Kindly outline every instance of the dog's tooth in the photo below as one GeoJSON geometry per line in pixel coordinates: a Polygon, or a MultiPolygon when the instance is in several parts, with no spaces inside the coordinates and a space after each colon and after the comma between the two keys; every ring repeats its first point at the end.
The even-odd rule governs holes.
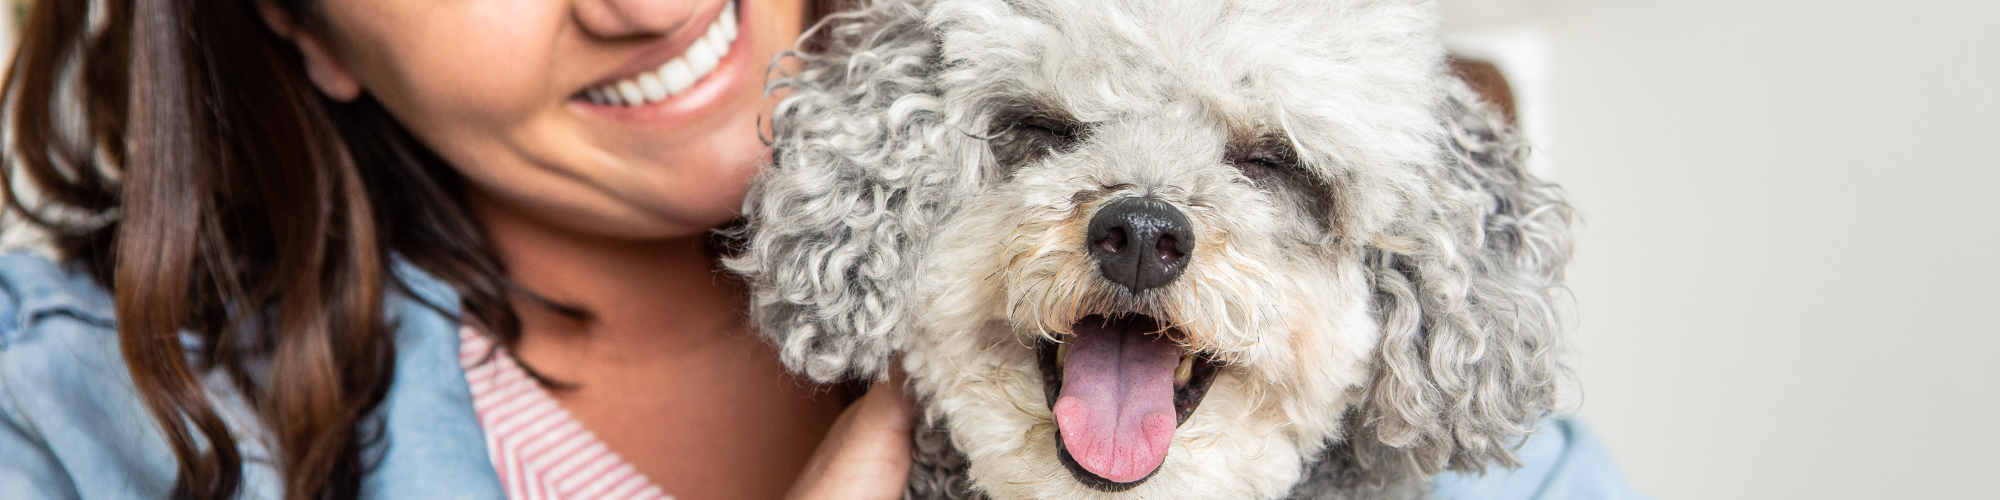
{"type": "Polygon", "coordinates": [[[1065,364],[1070,346],[1068,343],[1062,343],[1058,345],[1056,356],[1056,362],[1059,366],[1065,364]]]}
{"type": "Polygon", "coordinates": [[[1190,352],[1182,356],[1179,364],[1176,369],[1175,376],[1175,380],[1177,384],[1186,384],[1191,380],[1194,357],[1190,352]]]}

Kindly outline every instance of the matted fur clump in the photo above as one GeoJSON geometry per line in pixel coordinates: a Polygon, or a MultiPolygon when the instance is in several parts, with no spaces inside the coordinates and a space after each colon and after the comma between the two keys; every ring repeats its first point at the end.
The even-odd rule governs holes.
{"type": "Polygon", "coordinates": [[[1568,258],[1570,213],[1557,188],[1524,172],[1517,134],[1446,69],[1433,2],[1411,0],[882,0],[826,21],[799,71],[776,83],[788,93],[773,117],[776,160],[745,203],[751,236],[746,251],[728,263],[753,283],[753,314],[790,367],[822,381],[876,378],[898,358],[924,411],[908,497],[1001,499],[1416,498],[1437,472],[1517,465],[1513,450],[1553,403],[1559,331],[1551,297],[1568,258]]]}

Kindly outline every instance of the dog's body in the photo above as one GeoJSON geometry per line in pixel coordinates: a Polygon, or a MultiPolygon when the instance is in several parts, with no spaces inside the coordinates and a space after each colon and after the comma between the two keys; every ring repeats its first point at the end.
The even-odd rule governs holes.
{"type": "Polygon", "coordinates": [[[791,367],[820,380],[879,376],[897,352],[925,411],[908,495],[917,498],[1416,498],[1436,472],[1515,465],[1512,449],[1553,402],[1557,328],[1550,296],[1568,256],[1569,211],[1555,188],[1524,173],[1514,132],[1445,69],[1431,2],[1411,0],[884,0],[825,24],[775,116],[776,164],[746,202],[752,239],[731,265],[752,280],[754,315],[791,367]]]}

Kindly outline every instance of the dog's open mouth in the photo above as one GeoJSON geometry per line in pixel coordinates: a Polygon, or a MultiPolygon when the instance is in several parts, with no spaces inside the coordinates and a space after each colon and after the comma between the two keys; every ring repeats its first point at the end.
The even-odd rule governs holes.
{"type": "Polygon", "coordinates": [[[1177,328],[1162,328],[1159,321],[1146,315],[1131,314],[1111,316],[1091,315],[1076,323],[1061,343],[1044,339],[1038,346],[1039,363],[1045,382],[1045,394],[1057,424],[1058,458],[1082,484],[1101,491],[1116,492],[1133,488],[1155,473],[1164,460],[1177,426],[1186,421],[1202,400],[1217,373],[1217,366],[1208,355],[1186,349],[1175,340],[1184,337],[1177,328]]]}

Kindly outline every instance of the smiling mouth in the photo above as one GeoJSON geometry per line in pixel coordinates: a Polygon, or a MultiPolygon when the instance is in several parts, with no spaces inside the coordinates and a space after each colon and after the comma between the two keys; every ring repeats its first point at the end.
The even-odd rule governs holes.
{"type": "Polygon", "coordinates": [[[678,57],[656,68],[609,83],[589,88],[578,93],[574,98],[601,106],[620,107],[635,107],[663,101],[686,92],[716,69],[721,61],[728,56],[735,47],[739,29],[736,0],[726,3],[720,14],[707,28],[705,33],[678,57]]]}
{"type": "Polygon", "coordinates": [[[1110,493],[1132,489],[1149,478],[1162,466],[1176,428],[1187,420],[1205,396],[1216,375],[1218,365],[1209,355],[1187,349],[1174,340],[1186,336],[1176,327],[1163,328],[1156,318],[1140,314],[1092,315],[1077,322],[1061,342],[1044,338],[1036,345],[1047,401],[1056,421],[1058,460],[1085,486],[1110,493]]]}

